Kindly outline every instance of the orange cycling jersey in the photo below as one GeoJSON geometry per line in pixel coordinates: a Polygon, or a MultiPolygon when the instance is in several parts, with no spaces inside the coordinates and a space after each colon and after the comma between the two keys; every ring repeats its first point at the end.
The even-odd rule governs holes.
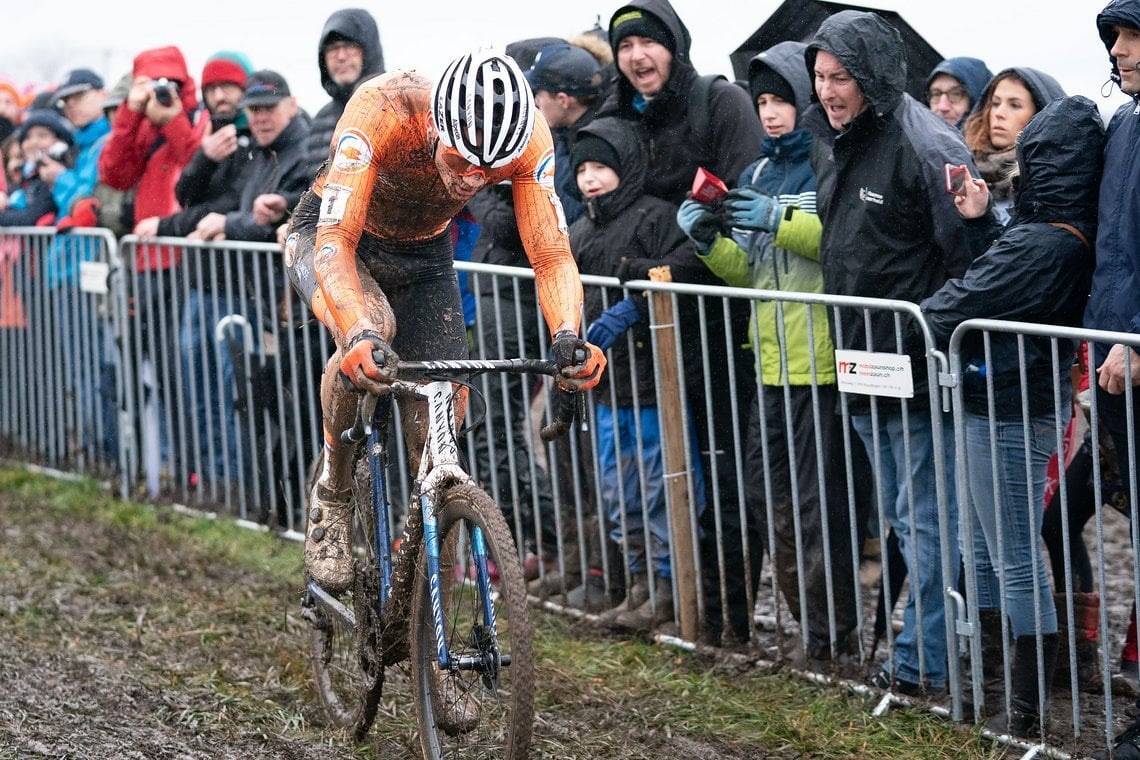
{"type": "MultiPolygon", "coordinates": [[[[313,297],[313,310],[327,325],[330,318],[344,335],[367,314],[354,254],[363,234],[394,241],[424,240],[442,233],[466,202],[450,196],[434,160],[437,140],[430,116],[430,82],[416,72],[397,71],[363,82],[349,101],[334,133],[329,160],[316,179],[312,190],[321,198],[313,263],[319,288],[313,297]]],[[[550,130],[538,111],[530,143],[518,159],[498,169],[485,169],[488,185],[510,180],[520,235],[535,275],[540,305],[552,333],[564,326],[577,332],[582,299],[582,284],[570,251],[563,211],[554,188],[554,154],[550,130]]]]}

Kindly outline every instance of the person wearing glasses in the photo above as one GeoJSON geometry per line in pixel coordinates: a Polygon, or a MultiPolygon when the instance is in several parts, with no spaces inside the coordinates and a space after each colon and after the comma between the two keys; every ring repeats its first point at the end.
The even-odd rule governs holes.
{"type": "Polygon", "coordinates": [[[992,74],[984,62],[979,59],[970,57],[955,57],[941,61],[929,74],[926,85],[927,101],[931,110],[952,126],[961,130],[968,115],[978,101],[985,84],[992,78],[992,74]]]}
{"type": "MultiPolygon", "coordinates": [[[[346,589],[352,582],[350,520],[352,446],[340,443],[339,433],[352,425],[360,390],[378,393],[393,379],[397,360],[463,359],[469,351],[450,232],[451,219],[482,189],[509,179],[521,238],[535,275],[540,307],[550,330],[553,357],[563,369],[557,382],[568,391],[596,386],[607,361],[601,351],[578,337],[583,296],[579,272],[571,254],[565,220],[554,184],[554,150],[549,128],[536,106],[523,72],[511,57],[491,50],[466,54],[450,62],[435,85],[415,71],[395,71],[363,82],[350,99],[334,133],[330,157],[296,207],[283,254],[293,285],[333,336],[336,346],[320,382],[326,458],[310,500],[303,562],[308,575],[333,594],[346,589]]],[[[427,428],[424,403],[400,400],[413,473],[427,428]]],[[[455,417],[461,421],[464,410],[461,399],[455,417]]]]}
{"type": "Polygon", "coordinates": [[[1015,142],[1018,135],[1034,115],[1051,102],[1066,95],[1060,84],[1050,75],[1035,69],[1024,67],[1013,67],[1002,70],[989,81],[982,93],[977,106],[967,118],[963,130],[966,143],[972,153],[981,177],[988,185],[999,220],[1003,225],[1009,221],[1010,210],[1014,204],[1013,179],[1017,165],[1015,142]]]}

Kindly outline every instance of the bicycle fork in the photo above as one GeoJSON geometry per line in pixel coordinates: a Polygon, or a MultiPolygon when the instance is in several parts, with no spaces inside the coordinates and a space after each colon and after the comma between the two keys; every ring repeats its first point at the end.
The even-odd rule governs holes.
{"type": "MultiPolygon", "coordinates": [[[[474,627],[472,634],[474,640],[467,643],[479,653],[453,658],[449,650],[445,634],[441,591],[442,583],[438,526],[435,503],[429,494],[421,493],[420,501],[424,525],[424,538],[428,569],[429,594],[431,601],[434,634],[440,670],[473,670],[480,673],[489,687],[497,680],[495,676],[499,668],[510,664],[510,655],[500,655],[497,643],[497,631],[486,543],[481,529],[476,525],[471,526],[469,547],[476,572],[475,582],[481,603],[481,625],[474,627]]],[[[453,567],[446,570],[454,572],[453,567]]]]}

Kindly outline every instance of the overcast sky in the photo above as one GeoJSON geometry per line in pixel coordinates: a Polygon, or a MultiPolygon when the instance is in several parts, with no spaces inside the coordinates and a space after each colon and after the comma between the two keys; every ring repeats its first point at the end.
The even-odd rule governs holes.
{"type": "MultiPolygon", "coordinates": [[[[111,84],[130,69],[132,55],[143,49],[171,44],[180,46],[196,79],[207,57],[221,48],[245,51],[257,68],[273,68],[285,76],[303,107],[313,113],[328,100],[320,85],[316,61],[316,42],[327,16],[339,7],[365,7],[377,18],[387,68],[416,68],[433,77],[449,59],[469,48],[491,45],[500,47],[513,40],[541,36],[567,37],[591,27],[600,15],[603,26],[621,2],[517,0],[440,0],[377,3],[255,2],[248,0],[195,0],[166,7],[144,0],[56,0],[48,5],[10,0],[0,16],[7,33],[0,54],[0,74],[21,82],[58,81],[71,67],[92,67],[111,84]]],[[[868,0],[866,6],[897,11],[944,56],[969,55],[984,59],[992,71],[1015,65],[1036,67],[1056,77],[1070,94],[1082,94],[1094,100],[1106,115],[1126,99],[1118,92],[1104,87],[1108,71],[1107,54],[1095,30],[1095,16],[1108,0],[1072,0],[1047,4],[1036,0],[973,0],[889,2],[868,0]]],[[[776,0],[674,0],[674,6],[693,34],[692,59],[699,72],[732,74],[728,56],[781,4],[776,0]]]]}

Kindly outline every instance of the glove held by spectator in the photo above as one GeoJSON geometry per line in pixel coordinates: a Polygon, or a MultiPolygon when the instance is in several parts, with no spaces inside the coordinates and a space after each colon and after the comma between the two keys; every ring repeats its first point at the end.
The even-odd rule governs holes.
{"type": "Polygon", "coordinates": [[[604,310],[591,324],[586,333],[586,340],[604,351],[609,349],[627,329],[641,321],[641,315],[632,297],[627,297],[604,310]]]}
{"type": "Polygon", "coordinates": [[[779,227],[784,209],[774,198],[754,186],[742,186],[729,191],[724,200],[724,204],[735,226],[743,229],[775,232],[779,227]]]}
{"type": "Polygon", "coordinates": [[[694,243],[699,253],[707,253],[714,243],[721,226],[712,210],[705,204],[689,199],[682,203],[677,212],[677,222],[682,230],[694,243]]]}

